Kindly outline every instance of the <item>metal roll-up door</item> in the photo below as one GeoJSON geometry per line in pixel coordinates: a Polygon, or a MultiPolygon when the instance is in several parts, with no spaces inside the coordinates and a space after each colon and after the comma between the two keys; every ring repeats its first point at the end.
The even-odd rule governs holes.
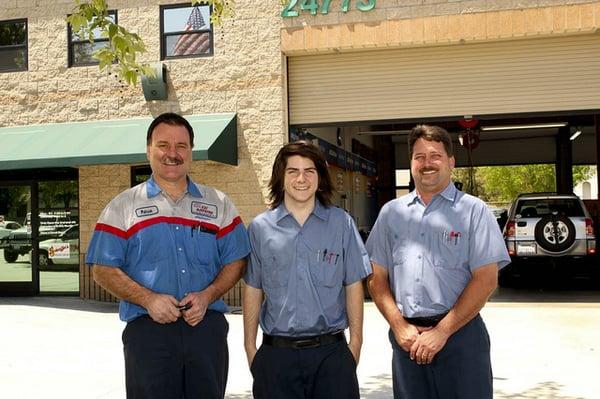
{"type": "Polygon", "coordinates": [[[362,121],[380,121],[397,119],[471,115],[599,109],[600,105],[600,35],[576,35],[564,37],[506,41],[502,42],[382,50],[288,57],[290,121],[291,125],[362,121]]]}

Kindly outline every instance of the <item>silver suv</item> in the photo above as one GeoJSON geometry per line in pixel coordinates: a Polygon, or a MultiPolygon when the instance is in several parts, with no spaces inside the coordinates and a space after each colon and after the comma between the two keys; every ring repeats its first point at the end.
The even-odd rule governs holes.
{"type": "Polygon", "coordinates": [[[595,254],[596,244],[592,219],[583,202],[578,196],[571,194],[541,193],[533,193],[529,194],[521,194],[513,203],[508,213],[508,219],[504,228],[504,238],[513,263],[519,259],[547,257],[569,257],[573,258],[586,257],[595,254]]]}

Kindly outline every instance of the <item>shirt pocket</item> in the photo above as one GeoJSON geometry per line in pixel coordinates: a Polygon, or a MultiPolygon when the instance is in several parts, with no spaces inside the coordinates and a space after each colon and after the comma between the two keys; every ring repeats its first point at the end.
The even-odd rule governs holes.
{"type": "Polygon", "coordinates": [[[402,267],[405,262],[407,249],[406,246],[406,240],[402,239],[398,240],[395,240],[392,250],[392,262],[394,267],[402,267]]]}
{"type": "Polygon", "coordinates": [[[468,237],[463,233],[458,233],[452,232],[450,233],[445,232],[439,233],[435,242],[433,256],[434,254],[433,264],[435,267],[452,269],[462,267],[464,262],[468,259],[468,244],[467,246],[468,237]]]}
{"type": "Polygon", "coordinates": [[[265,286],[269,288],[280,288],[286,286],[288,281],[289,275],[289,265],[284,261],[275,257],[271,257],[266,260],[263,264],[261,271],[261,278],[265,286]]]}
{"type": "Polygon", "coordinates": [[[343,254],[333,253],[329,255],[322,256],[317,261],[310,264],[310,271],[313,281],[316,286],[331,287],[339,286],[343,285],[343,259],[342,261],[343,254]]]}
{"type": "MultiPolygon", "coordinates": [[[[191,241],[193,248],[188,252],[192,254],[190,261],[193,264],[197,266],[207,267],[216,264],[215,259],[218,253],[218,249],[215,235],[213,234],[202,232],[195,232],[191,241]]],[[[216,270],[211,270],[212,272],[216,272],[216,270]]]]}

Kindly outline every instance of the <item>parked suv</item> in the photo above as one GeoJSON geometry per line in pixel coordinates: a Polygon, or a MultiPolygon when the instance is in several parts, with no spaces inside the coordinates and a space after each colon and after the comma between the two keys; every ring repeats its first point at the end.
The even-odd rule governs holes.
{"type": "Polygon", "coordinates": [[[503,231],[506,244],[513,263],[513,268],[518,265],[520,260],[545,260],[553,263],[555,258],[563,257],[578,258],[584,258],[595,254],[596,246],[593,224],[590,215],[583,202],[578,196],[570,194],[542,193],[520,194],[512,204],[508,213],[508,219],[503,231]]]}

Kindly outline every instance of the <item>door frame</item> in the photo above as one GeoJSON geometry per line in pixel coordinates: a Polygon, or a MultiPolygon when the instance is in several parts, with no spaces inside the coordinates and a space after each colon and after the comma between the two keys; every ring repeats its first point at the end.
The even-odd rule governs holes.
{"type": "MultiPolygon", "coordinates": [[[[31,226],[32,232],[31,236],[32,242],[31,264],[32,270],[32,278],[31,282],[4,282],[0,281],[0,296],[35,296],[40,294],[39,253],[39,228],[40,224],[39,211],[39,181],[51,181],[74,180],[78,181],[79,174],[78,169],[72,168],[49,168],[47,169],[15,170],[5,171],[0,171],[0,186],[29,186],[31,195],[31,226]]],[[[56,293],[60,295],[66,295],[63,293],[56,293]]]]}
{"type": "Polygon", "coordinates": [[[32,253],[31,260],[31,281],[0,281],[0,296],[32,296],[39,293],[39,274],[37,253],[39,248],[38,244],[39,240],[38,230],[39,226],[38,205],[38,184],[32,180],[0,180],[0,187],[29,187],[30,198],[31,226],[32,253]]]}

